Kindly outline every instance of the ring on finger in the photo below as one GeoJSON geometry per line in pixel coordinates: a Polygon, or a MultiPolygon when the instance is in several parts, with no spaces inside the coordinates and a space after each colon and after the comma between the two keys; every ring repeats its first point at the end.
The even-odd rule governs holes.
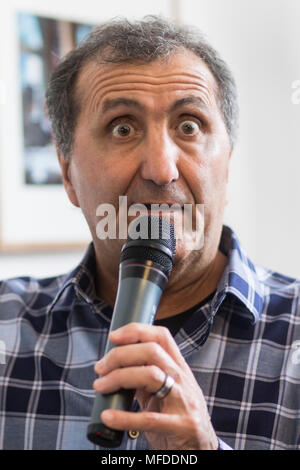
{"type": "Polygon", "coordinates": [[[174,378],[171,376],[167,374],[165,374],[165,379],[161,387],[155,392],[153,394],[155,397],[161,399],[166,397],[170,392],[175,382],[174,378]]]}

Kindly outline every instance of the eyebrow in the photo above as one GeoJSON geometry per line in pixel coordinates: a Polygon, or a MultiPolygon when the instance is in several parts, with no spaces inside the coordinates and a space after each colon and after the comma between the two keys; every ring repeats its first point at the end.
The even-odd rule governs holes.
{"type": "Polygon", "coordinates": [[[182,107],[186,105],[193,104],[197,106],[207,110],[208,108],[207,104],[204,102],[202,98],[195,96],[189,96],[178,100],[174,103],[173,103],[169,109],[169,112],[173,112],[182,107]]]}
{"type": "Polygon", "coordinates": [[[102,107],[102,111],[103,113],[120,106],[124,106],[138,109],[144,111],[145,111],[145,107],[140,103],[138,101],[131,99],[125,98],[119,97],[121,98],[109,99],[105,100],[102,107]]]}
{"type": "MultiPolygon", "coordinates": [[[[120,106],[124,106],[134,108],[145,112],[146,108],[139,102],[133,99],[126,98],[120,97],[121,98],[110,99],[106,99],[103,104],[102,108],[102,112],[104,113],[110,110],[120,106]]],[[[208,108],[206,104],[201,97],[193,96],[189,96],[178,100],[173,103],[168,110],[169,113],[173,112],[182,107],[186,105],[193,104],[199,107],[203,108],[207,110],[208,108]]]]}

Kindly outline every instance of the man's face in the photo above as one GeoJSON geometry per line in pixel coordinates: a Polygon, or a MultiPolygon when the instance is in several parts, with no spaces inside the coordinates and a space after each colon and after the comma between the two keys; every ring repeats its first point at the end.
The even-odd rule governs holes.
{"type": "MultiPolygon", "coordinates": [[[[90,228],[97,251],[119,259],[120,249],[125,240],[98,240],[95,227],[99,221],[96,211],[99,204],[108,203],[113,204],[118,215],[119,205],[119,196],[127,196],[128,206],[138,203],[149,204],[154,203],[183,204],[204,204],[205,228],[205,238],[202,256],[208,261],[216,254],[222,226],[223,213],[226,202],[226,191],[230,153],[229,139],[217,100],[217,86],[214,78],[204,62],[189,51],[174,55],[169,62],[156,61],[145,65],[127,64],[87,64],[81,72],[77,84],[76,91],[81,107],[75,132],[74,147],[69,166],[60,159],[63,169],[65,186],[72,202],[81,207],[90,228]]],[[[179,242],[176,258],[188,256],[184,244],[179,242]]]]}

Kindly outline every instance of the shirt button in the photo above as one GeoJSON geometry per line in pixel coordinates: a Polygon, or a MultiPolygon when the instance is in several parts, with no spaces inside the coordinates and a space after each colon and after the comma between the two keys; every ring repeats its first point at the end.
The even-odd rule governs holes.
{"type": "Polygon", "coordinates": [[[130,430],[129,432],[128,430],[128,436],[132,439],[136,439],[138,438],[140,434],[139,431],[130,430]]]}

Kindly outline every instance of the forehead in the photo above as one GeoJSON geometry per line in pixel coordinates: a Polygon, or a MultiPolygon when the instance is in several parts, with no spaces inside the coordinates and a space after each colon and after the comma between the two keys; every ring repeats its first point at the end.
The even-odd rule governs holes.
{"type": "Polygon", "coordinates": [[[76,96],[82,108],[87,108],[91,111],[99,109],[107,100],[120,96],[129,96],[133,94],[141,99],[149,95],[160,98],[179,96],[186,93],[199,96],[207,107],[216,106],[218,88],[214,77],[204,61],[188,50],[174,55],[168,60],[158,60],[148,63],[97,64],[95,61],[87,63],[80,72],[76,85],[76,96]]]}

